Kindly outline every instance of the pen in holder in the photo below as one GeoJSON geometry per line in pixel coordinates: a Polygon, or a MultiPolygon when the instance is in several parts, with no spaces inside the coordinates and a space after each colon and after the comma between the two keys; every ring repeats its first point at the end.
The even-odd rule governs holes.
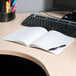
{"type": "Polygon", "coordinates": [[[17,0],[0,0],[0,22],[7,22],[12,20],[15,19],[15,13],[16,9],[15,11],[17,4],[17,0]]]}

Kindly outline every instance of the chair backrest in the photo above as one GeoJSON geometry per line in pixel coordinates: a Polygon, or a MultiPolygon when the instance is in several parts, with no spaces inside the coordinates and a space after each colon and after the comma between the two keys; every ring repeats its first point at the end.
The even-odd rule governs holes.
{"type": "Polygon", "coordinates": [[[1,68],[0,74],[1,72],[6,73],[6,75],[10,74],[11,73],[13,75],[18,75],[16,76],[20,75],[23,76],[21,75],[30,76],[47,76],[45,72],[39,65],[32,61],[21,57],[10,55],[0,55],[0,70],[1,68]]]}

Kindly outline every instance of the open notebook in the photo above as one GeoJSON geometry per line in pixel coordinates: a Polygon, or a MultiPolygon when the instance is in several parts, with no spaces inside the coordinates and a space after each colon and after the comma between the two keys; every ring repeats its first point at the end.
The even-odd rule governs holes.
{"type": "Polygon", "coordinates": [[[73,38],[65,35],[57,31],[53,30],[51,30],[48,32],[45,28],[41,27],[25,27],[21,28],[14,32],[2,38],[3,39],[9,41],[16,42],[30,47],[39,48],[49,52],[51,52],[55,54],[58,54],[73,42],[73,38]]]}

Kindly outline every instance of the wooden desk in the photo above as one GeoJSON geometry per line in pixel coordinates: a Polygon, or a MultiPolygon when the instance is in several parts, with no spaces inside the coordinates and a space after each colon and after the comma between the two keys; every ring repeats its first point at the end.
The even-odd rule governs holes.
{"type": "Polygon", "coordinates": [[[43,69],[47,72],[47,76],[49,73],[49,76],[75,76],[76,74],[76,38],[73,43],[62,52],[58,55],[56,55],[46,52],[42,50],[39,50],[34,48],[30,48],[26,46],[21,45],[19,44],[6,41],[2,40],[1,38],[16,30],[21,27],[24,27],[20,25],[21,23],[25,18],[26,17],[30,14],[28,13],[24,13],[26,14],[17,14],[15,19],[9,22],[7,22],[1,23],[0,21],[0,54],[3,54],[14,55],[26,58],[31,60],[37,63],[41,66],[43,67],[43,69]]]}

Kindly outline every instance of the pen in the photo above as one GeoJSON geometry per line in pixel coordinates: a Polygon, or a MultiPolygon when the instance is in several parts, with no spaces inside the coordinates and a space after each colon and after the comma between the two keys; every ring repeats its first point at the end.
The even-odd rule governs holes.
{"type": "Polygon", "coordinates": [[[61,45],[57,47],[50,48],[49,50],[55,50],[59,48],[61,48],[67,46],[64,44],[62,45],[61,45]]]}
{"type": "Polygon", "coordinates": [[[17,4],[16,2],[11,11],[12,12],[14,12],[17,6],[17,4]]]}

